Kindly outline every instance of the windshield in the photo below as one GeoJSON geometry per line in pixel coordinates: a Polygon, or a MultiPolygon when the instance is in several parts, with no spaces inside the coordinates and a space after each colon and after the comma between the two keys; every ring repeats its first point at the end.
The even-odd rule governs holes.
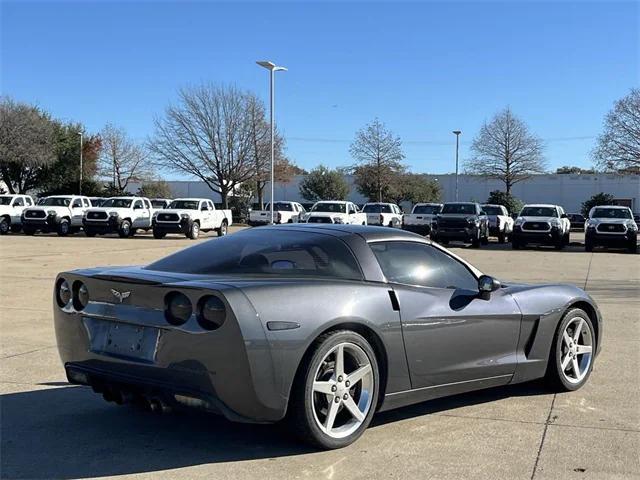
{"type": "Polygon", "coordinates": [[[133,200],[129,199],[115,198],[111,198],[104,201],[101,206],[104,208],[129,208],[133,200]]]}
{"type": "Polygon", "coordinates": [[[488,215],[503,215],[502,209],[500,207],[494,206],[486,206],[482,207],[483,211],[488,215]]]}
{"type": "Polygon", "coordinates": [[[284,231],[275,236],[269,229],[248,229],[229,236],[203,243],[176,253],[144,268],[151,270],[196,274],[252,275],[283,277],[317,276],[349,279],[363,279],[356,260],[350,250],[341,240],[327,234],[292,231],[284,231]]]}
{"type": "Polygon", "coordinates": [[[167,208],[170,209],[180,209],[193,210],[197,210],[199,205],[199,201],[193,200],[173,200],[167,208]]]}
{"type": "Polygon", "coordinates": [[[90,202],[93,207],[99,207],[106,201],[103,199],[97,198],[99,199],[90,199],[90,202]]]}
{"type": "Polygon", "coordinates": [[[592,218],[607,218],[628,219],[632,219],[630,212],[626,209],[602,208],[596,208],[592,214],[592,218]]]}
{"type": "Polygon", "coordinates": [[[445,214],[467,214],[476,215],[476,205],[470,203],[468,204],[446,204],[443,206],[442,213],[445,214]]]}
{"type": "Polygon", "coordinates": [[[441,212],[442,208],[442,206],[438,205],[416,205],[413,209],[412,213],[415,214],[437,214],[441,212]]]}
{"type": "Polygon", "coordinates": [[[340,203],[323,202],[321,203],[316,203],[313,207],[311,211],[314,212],[321,212],[342,213],[346,213],[346,204],[340,203]]]}
{"type": "MultiPolygon", "coordinates": [[[[293,211],[293,207],[292,204],[288,203],[280,202],[276,202],[274,205],[274,211],[293,211]]],[[[268,202],[265,207],[265,210],[270,210],[270,205],[268,202]]]]}
{"type": "Polygon", "coordinates": [[[388,204],[366,204],[363,209],[364,214],[365,213],[393,213],[392,210],[391,206],[388,204]]]}
{"type": "Polygon", "coordinates": [[[165,201],[155,200],[151,200],[151,203],[152,207],[157,209],[159,208],[163,208],[166,206],[166,202],[165,201]]]}
{"type": "Polygon", "coordinates": [[[72,198],[66,197],[48,197],[43,200],[39,205],[46,206],[53,206],[68,207],[70,203],[71,199],[72,198]]]}
{"type": "Polygon", "coordinates": [[[558,217],[556,209],[552,207],[524,207],[519,216],[544,217],[558,217]]]}
{"type": "Polygon", "coordinates": [[[7,196],[0,196],[0,205],[10,205],[11,201],[13,197],[7,196]]]}

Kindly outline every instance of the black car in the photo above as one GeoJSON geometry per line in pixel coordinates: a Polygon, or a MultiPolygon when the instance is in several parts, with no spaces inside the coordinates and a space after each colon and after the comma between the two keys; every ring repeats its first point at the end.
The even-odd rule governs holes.
{"type": "Polygon", "coordinates": [[[584,227],[586,219],[583,215],[576,213],[570,213],[566,215],[570,221],[570,229],[573,231],[584,231],[584,227]]]}
{"type": "Polygon", "coordinates": [[[449,202],[444,204],[441,213],[436,217],[431,234],[431,238],[442,244],[447,244],[451,241],[459,241],[467,243],[471,243],[473,247],[477,248],[482,244],[488,244],[489,228],[488,218],[478,203],[468,202],[449,202]]]}

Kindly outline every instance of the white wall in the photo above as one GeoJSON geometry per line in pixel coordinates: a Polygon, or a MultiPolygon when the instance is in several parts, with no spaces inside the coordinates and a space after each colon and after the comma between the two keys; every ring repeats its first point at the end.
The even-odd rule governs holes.
{"type": "MultiPolygon", "coordinates": [[[[537,175],[526,181],[516,184],[513,188],[513,194],[525,203],[549,203],[562,205],[567,212],[578,212],[582,202],[597,193],[604,192],[614,195],[618,199],[631,199],[633,212],[640,213],[640,175],[587,174],[573,175],[546,174],[548,175],[537,175]]],[[[498,181],[479,176],[459,175],[459,200],[464,201],[472,201],[485,202],[491,190],[504,190],[503,184],[498,181]]],[[[169,181],[174,197],[198,197],[211,198],[215,203],[220,201],[219,195],[211,191],[202,181],[169,181]]],[[[277,200],[304,201],[299,192],[299,185],[304,176],[295,176],[290,183],[276,183],[275,194],[277,200]]],[[[442,185],[444,201],[455,201],[455,174],[425,176],[438,181],[442,185]]],[[[346,177],[351,186],[350,200],[360,204],[366,202],[366,198],[359,194],[353,185],[353,180],[351,176],[346,177]]],[[[265,200],[268,200],[269,185],[265,189],[265,200]]],[[[133,185],[131,191],[136,191],[139,185],[133,185]]]]}

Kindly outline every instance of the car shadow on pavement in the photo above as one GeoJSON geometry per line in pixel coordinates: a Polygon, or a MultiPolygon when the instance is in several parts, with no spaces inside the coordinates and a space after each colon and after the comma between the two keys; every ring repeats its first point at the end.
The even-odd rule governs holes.
{"type": "MultiPolygon", "coordinates": [[[[283,424],[269,425],[256,425],[232,423],[220,417],[204,413],[180,411],[165,415],[150,413],[131,407],[120,407],[106,403],[87,387],[68,386],[0,395],[0,445],[2,478],[81,478],[152,472],[204,464],[293,456],[313,452],[311,448],[291,436],[283,424]]],[[[511,396],[547,393],[533,384],[524,386],[504,387],[437,400],[376,415],[372,426],[381,426],[387,423],[467,405],[486,403],[511,396]]]]}

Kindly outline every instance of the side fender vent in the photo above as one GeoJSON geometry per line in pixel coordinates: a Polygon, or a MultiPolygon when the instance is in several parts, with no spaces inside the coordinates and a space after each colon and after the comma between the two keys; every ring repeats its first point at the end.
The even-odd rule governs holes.
{"type": "Polygon", "coordinates": [[[534,322],[530,333],[526,343],[524,347],[524,352],[526,357],[528,358],[533,347],[539,326],[540,318],[537,318],[534,322]]]}

